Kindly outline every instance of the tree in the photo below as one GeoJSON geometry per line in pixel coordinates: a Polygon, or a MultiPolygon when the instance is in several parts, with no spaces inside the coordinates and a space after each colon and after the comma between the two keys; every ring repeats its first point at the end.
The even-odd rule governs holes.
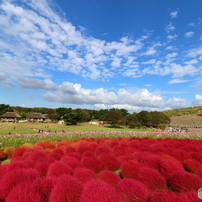
{"type": "Polygon", "coordinates": [[[49,114],[48,116],[49,118],[52,122],[57,121],[58,121],[59,117],[59,115],[55,114],[49,114]]]}
{"type": "Polygon", "coordinates": [[[69,108],[59,107],[61,108],[57,108],[55,111],[57,112],[55,113],[59,115],[59,117],[61,117],[68,113],[72,112],[72,110],[73,109],[69,108]]]}
{"type": "Polygon", "coordinates": [[[104,121],[106,121],[110,123],[111,125],[115,126],[120,124],[123,118],[123,116],[120,112],[113,110],[111,110],[107,112],[104,117],[104,121]]]}
{"type": "Polygon", "coordinates": [[[137,114],[138,122],[140,122],[142,126],[146,126],[147,127],[151,126],[151,120],[152,122],[151,116],[149,112],[142,110],[144,111],[142,111],[137,114]]]}
{"type": "Polygon", "coordinates": [[[78,112],[72,112],[65,114],[63,117],[64,121],[66,125],[76,125],[77,123],[82,121],[82,114],[78,112]]]}
{"type": "Polygon", "coordinates": [[[1,104],[0,105],[0,115],[1,115],[7,112],[13,112],[14,110],[9,106],[11,105],[1,104]]]}
{"type": "Polygon", "coordinates": [[[150,112],[151,118],[151,125],[155,127],[156,127],[160,124],[168,124],[170,123],[170,119],[167,115],[162,112],[155,111],[151,111],[153,112],[150,112]]]}

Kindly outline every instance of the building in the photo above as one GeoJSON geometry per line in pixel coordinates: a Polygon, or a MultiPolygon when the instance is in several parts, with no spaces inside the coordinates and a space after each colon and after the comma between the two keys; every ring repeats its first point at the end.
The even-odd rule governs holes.
{"type": "Polygon", "coordinates": [[[7,112],[5,113],[0,116],[2,122],[3,121],[10,122],[14,122],[20,120],[21,118],[21,116],[15,112],[7,112]]]}
{"type": "Polygon", "coordinates": [[[39,113],[33,113],[27,117],[28,121],[31,121],[42,122],[46,120],[46,118],[43,114],[39,113]]]}

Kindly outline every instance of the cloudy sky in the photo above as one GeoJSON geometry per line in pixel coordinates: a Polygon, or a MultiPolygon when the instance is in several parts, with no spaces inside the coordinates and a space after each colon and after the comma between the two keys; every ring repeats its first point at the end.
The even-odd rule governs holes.
{"type": "Polygon", "coordinates": [[[170,109],[202,105],[202,0],[171,0],[167,1],[157,0],[48,0],[0,0],[0,103],[9,104],[13,106],[38,107],[48,107],[53,108],[64,107],[93,109],[124,108],[131,112],[145,110],[149,111],[154,110],[160,111],[170,109]]]}

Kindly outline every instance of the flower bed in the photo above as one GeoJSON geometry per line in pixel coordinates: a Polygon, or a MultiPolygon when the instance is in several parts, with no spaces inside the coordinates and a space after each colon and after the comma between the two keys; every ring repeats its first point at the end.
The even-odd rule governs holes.
{"type": "Polygon", "coordinates": [[[59,202],[119,202],[130,202],[134,201],[143,202],[173,202],[181,201],[186,202],[201,201],[197,195],[198,189],[202,188],[202,140],[180,139],[164,138],[166,139],[159,139],[132,137],[111,139],[107,138],[97,138],[85,137],[80,139],[76,139],[71,141],[66,139],[51,142],[47,140],[39,141],[34,144],[26,143],[19,147],[6,147],[5,150],[0,152],[1,158],[5,155],[12,161],[7,164],[2,163],[0,167],[0,201],[13,202],[21,201],[22,202],[59,202]]]}

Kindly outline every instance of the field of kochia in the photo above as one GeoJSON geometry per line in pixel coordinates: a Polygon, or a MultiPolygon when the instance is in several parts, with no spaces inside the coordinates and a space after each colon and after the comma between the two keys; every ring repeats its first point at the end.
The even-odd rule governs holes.
{"type": "Polygon", "coordinates": [[[186,133],[168,135],[168,133],[134,132],[114,132],[110,131],[96,132],[71,132],[63,134],[51,134],[19,135],[1,136],[1,144],[6,138],[12,140],[16,139],[21,146],[5,144],[0,151],[0,157],[2,161],[0,167],[0,202],[109,202],[199,202],[202,200],[198,198],[198,191],[202,186],[202,142],[200,135],[191,136],[191,134],[186,133]],[[34,137],[39,137],[45,139],[30,141],[34,137]],[[177,139],[177,135],[183,139],[177,139]],[[21,142],[21,138],[25,138],[21,142]]]}

